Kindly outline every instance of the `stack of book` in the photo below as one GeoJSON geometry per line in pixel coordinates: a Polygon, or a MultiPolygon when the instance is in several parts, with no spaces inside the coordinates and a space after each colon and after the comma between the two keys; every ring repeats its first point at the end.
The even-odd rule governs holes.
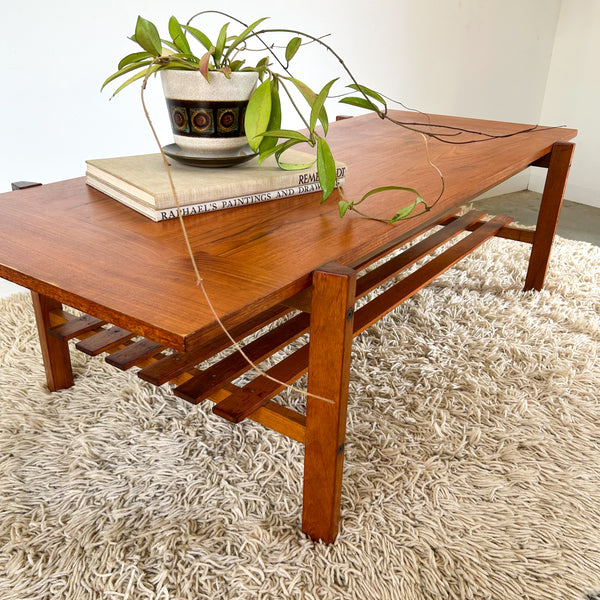
{"type": "MultiPolygon", "coordinates": [[[[298,171],[283,171],[277,165],[272,156],[259,166],[256,158],[234,167],[224,168],[200,168],[169,160],[170,168],[182,215],[186,216],[285,198],[320,191],[316,166],[298,171]]],[[[86,183],[156,222],[178,217],[177,206],[161,154],[155,154],[87,160],[86,183]]],[[[304,165],[312,159],[306,153],[291,150],[286,156],[286,161],[304,165]]],[[[339,163],[337,167],[338,185],[342,185],[346,172],[346,165],[339,163]]]]}

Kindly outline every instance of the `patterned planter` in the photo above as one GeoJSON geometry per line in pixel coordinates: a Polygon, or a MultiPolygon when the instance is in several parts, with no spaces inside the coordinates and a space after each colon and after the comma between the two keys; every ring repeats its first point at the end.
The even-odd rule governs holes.
{"type": "Polygon", "coordinates": [[[164,70],[160,72],[175,142],[183,151],[210,156],[224,156],[238,152],[247,145],[247,141],[244,132],[244,118],[248,101],[255,87],[258,77],[257,72],[233,72],[228,80],[221,72],[209,72],[209,82],[197,71],[164,70]]]}

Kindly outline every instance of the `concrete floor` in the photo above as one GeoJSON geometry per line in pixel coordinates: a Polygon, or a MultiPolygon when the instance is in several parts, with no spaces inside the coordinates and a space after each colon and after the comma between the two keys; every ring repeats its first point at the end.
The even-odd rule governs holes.
{"type": "MultiPolygon", "coordinates": [[[[600,246],[600,208],[593,207],[572,202],[564,201],[557,232],[560,236],[570,239],[586,241],[600,246]]],[[[503,214],[514,217],[516,222],[525,226],[532,226],[536,224],[537,212],[541,194],[530,191],[523,191],[484,199],[473,203],[473,207],[491,214],[503,214]]],[[[13,293],[26,291],[17,286],[0,278],[0,297],[7,296],[13,293]]]]}
{"type": "MultiPolygon", "coordinates": [[[[585,205],[564,200],[557,230],[557,234],[564,238],[584,241],[600,246],[600,208],[585,205]]],[[[525,226],[532,226],[536,224],[537,215],[541,194],[530,191],[523,191],[479,200],[473,203],[473,208],[495,214],[502,214],[513,217],[518,224],[525,226]]]]}

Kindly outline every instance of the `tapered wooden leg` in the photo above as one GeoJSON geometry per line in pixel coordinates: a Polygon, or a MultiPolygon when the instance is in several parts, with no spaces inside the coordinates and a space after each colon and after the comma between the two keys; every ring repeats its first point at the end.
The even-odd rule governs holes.
{"type": "Polygon", "coordinates": [[[335,263],[329,263],[314,273],[310,333],[307,410],[306,423],[302,530],[313,539],[329,543],[334,541],[338,534],[349,378],[353,325],[353,311],[356,283],[356,275],[353,270],[335,263]]]}
{"type": "Polygon", "coordinates": [[[73,377],[68,342],[60,340],[49,335],[47,331],[51,328],[50,319],[50,311],[57,309],[62,309],[62,304],[56,300],[32,291],[32,298],[46,375],[47,383],[50,391],[55,391],[73,386],[73,377]]]}
{"type": "Polygon", "coordinates": [[[551,248],[555,233],[561,208],[569,170],[575,145],[568,142],[557,142],[553,145],[546,180],[539,212],[524,290],[539,290],[543,288],[547,270],[551,248]]]}

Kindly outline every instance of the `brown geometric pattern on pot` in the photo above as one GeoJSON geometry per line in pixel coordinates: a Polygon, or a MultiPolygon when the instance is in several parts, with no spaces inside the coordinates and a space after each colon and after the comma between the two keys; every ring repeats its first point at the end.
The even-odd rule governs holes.
{"type": "Polygon", "coordinates": [[[166,99],[171,122],[173,134],[194,137],[216,138],[221,137],[238,137],[244,135],[244,118],[247,105],[247,101],[197,101],[166,99]]]}

